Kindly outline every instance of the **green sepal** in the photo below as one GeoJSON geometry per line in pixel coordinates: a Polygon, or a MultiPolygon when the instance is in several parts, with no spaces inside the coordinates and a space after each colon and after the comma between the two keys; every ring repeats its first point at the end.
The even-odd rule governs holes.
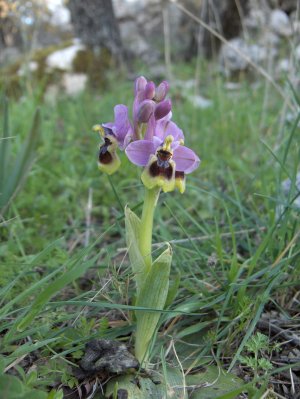
{"type": "Polygon", "coordinates": [[[172,257],[172,252],[171,247],[168,243],[168,248],[155,260],[142,286],[138,296],[136,305],[140,307],[144,307],[153,309],[153,311],[136,311],[137,324],[135,352],[137,359],[141,362],[146,359],[146,354],[150,343],[157,328],[161,313],[159,310],[163,310],[165,306],[169,288],[169,279],[172,257]]]}
{"type": "Polygon", "coordinates": [[[145,275],[148,271],[145,263],[144,258],[141,253],[139,247],[139,238],[140,234],[141,222],[137,215],[126,206],[125,211],[125,220],[126,238],[126,242],[130,261],[137,287],[137,294],[138,296],[142,285],[145,278],[145,275]]]}
{"type": "Polygon", "coordinates": [[[186,177],[184,175],[179,177],[179,176],[177,177],[175,172],[175,186],[179,191],[182,195],[185,191],[186,187],[186,177]]]}

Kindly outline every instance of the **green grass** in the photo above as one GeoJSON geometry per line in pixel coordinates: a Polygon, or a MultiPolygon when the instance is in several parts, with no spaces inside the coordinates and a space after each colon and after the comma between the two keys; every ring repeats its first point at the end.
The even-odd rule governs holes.
{"type": "MultiPolygon", "coordinates": [[[[166,351],[172,339],[179,359],[185,370],[212,362],[235,371],[241,353],[245,355],[247,343],[256,330],[256,326],[263,312],[275,311],[287,318],[292,326],[296,321],[297,314],[293,300],[300,287],[299,210],[293,208],[291,201],[298,194],[294,189],[287,200],[280,194],[280,182],[288,176],[294,179],[300,164],[299,128],[285,124],[280,128],[278,122],[283,100],[275,93],[269,98],[263,126],[264,85],[254,90],[245,82],[237,93],[225,91],[222,78],[213,78],[203,84],[203,93],[213,101],[213,107],[203,110],[195,109],[177,88],[171,91],[174,119],[186,134],[186,144],[197,152],[202,160],[200,168],[188,178],[186,194],[182,195],[177,192],[161,195],[154,223],[154,243],[173,241],[172,284],[181,276],[177,297],[162,318],[162,329],[153,348],[153,361],[166,351]],[[276,215],[277,205],[283,205],[281,216],[276,215]]],[[[123,206],[127,204],[139,214],[143,193],[139,170],[128,164],[122,154],[122,169],[110,178],[98,171],[96,163],[98,137],[90,130],[94,124],[111,120],[115,103],[132,104],[132,82],[124,82],[113,86],[109,92],[97,93],[87,92],[76,98],[60,98],[56,105],[40,104],[34,95],[27,95],[19,101],[10,100],[11,135],[17,137],[11,144],[15,151],[28,132],[36,106],[41,105],[42,127],[35,161],[27,180],[5,216],[7,222],[0,225],[0,249],[1,349],[0,368],[7,368],[21,379],[25,387],[48,391],[55,381],[57,390],[63,385],[73,387],[76,381],[71,368],[83,354],[84,343],[95,337],[120,338],[132,343],[130,335],[134,328],[133,311],[133,281],[128,261],[121,249],[125,248],[123,206]],[[28,382],[32,364],[36,366],[37,375],[28,382]],[[88,196],[92,199],[91,214],[87,216],[88,196]]],[[[191,70],[187,67],[176,76],[190,77],[191,70]]],[[[167,359],[168,363],[177,362],[172,350],[167,359]]],[[[271,373],[261,382],[264,389],[271,373]]],[[[156,246],[153,250],[156,255],[162,250],[156,246]]],[[[276,338],[283,345],[284,338],[276,338]]]]}

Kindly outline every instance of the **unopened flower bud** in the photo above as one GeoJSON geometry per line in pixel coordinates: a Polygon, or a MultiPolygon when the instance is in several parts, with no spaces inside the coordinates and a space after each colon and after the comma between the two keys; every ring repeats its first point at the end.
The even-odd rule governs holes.
{"type": "Polygon", "coordinates": [[[136,94],[140,91],[141,91],[145,90],[146,84],[147,86],[147,81],[145,77],[141,76],[139,77],[135,80],[135,94],[136,94]]]}
{"type": "Polygon", "coordinates": [[[169,90],[169,85],[167,81],[162,81],[156,89],[154,99],[155,101],[160,102],[164,100],[169,90]]]}
{"type": "Polygon", "coordinates": [[[154,113],[155,119],[158,120],[164,117],[171,111],[172,105],[171,100],[167,99],[169,100],[165,100],[156,105],[156,107],[154,113]]]}
{"type": "Polygon", "coordinates": [[[154,82],[150,81],[151,82],[148,82],[145,88],[145,92],[144,90],[145,95],[145,99],[149,99],[152,100],[155,94],[155,86],[154,82]]]}
{"type": "Polygon", "coordinates": [[[137,115],[137,119],[139,123],[147,123],[149,120],[151,115],[153,114],[155,106],[154,102],[151,100],[145,100],[140,104],[137,115]]]}

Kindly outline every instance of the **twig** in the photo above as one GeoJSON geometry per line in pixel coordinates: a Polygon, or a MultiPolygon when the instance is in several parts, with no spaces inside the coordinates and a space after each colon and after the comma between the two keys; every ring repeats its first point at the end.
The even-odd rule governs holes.
{"type": "MultiPolygon", "coordinates": [[[[198,241],[200,242],[215,238],[215,234],[210,234],[212,235],[206,235],[202,236],[192,237],[185,239],[172,240],[168,241],[171,244],[182,244],[187,243],[193,241],[198,241]]],[[[262,227],[249,229],[245,229],[241,230],[235,232],[235,235],[244,235],[250,233],[254,233],[260,231],[264,231],[268,228],[264,226],[262,227]]],[[[231,237],[232,233],[231,232],[227,232],[227,233],[220,234],[220,237],[223,238],[231,237]]],[[[158,248],[164,245],[165,245],[166,241],[162,242],[153,244],[153,247],[158,248]]],[[[127,248],[121,248],[117,250],[117,254],[127,251],[127,248]]]]}
{"type": "Polygon", "coordinates": [[[295,345],[300,346],[300,339],[297,335],[274,324],[269,321],[271,320],[259,320],[257,324],[257,327],[263,330],[267,330],[277,335],[280,335],[290,342],[295,345]]]}
{"type": "Polygon", "coordinates": [[[16,359],[11,363],[4,369],[4,373],[5,373],[16,365],[20,363],[27,355],[28,354],[25,354],[20,357],[16,359]]]}
{"type": "Polygon", "coordinates": [[[171,49],[170,42],[170,32],[169,13],[168,6],[167,4],[163,6],[162,15],[163,13],[163,22],[164,42],[164,51],[165,63],[167,75],[169,80],[171,80],[172,75],[171,66],[171,54],[170,47],[171,49]]]}

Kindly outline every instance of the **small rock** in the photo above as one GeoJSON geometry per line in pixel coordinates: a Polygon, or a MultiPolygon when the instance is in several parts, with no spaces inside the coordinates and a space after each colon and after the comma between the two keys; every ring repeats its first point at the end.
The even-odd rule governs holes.
{"type": "Polygon", "coordinates": [[[247,47],[246,43],[243,39],[239,38],[234,38],[229,41],[229,44],[225,44],[221,47],[220,56],[223,66],[231,71],[237,71],[244,70],[247,68],[248,62],[238,53],[241,52],[247,55],[247,47]]]}
{"type": "Polygon", "coordinates": [[[262,9],[256,8],[258,9],[252,8],[249,13],[247,17],[245,19],[244,23],[247,28],[254,29],[258,29],[264,26],[266,22],[266,14],[262,9]]]}
{"type": "Polygon", "coordinates": [[[286,58],[284,59],[279,60],[277,67],[277,71],[282,73],[282,72],[286,73],[290,71],[291,66],[290,61],[290,60],[286,58]]]}
{"type": "Polygon", "coordinates": [[[205,109],[211,107],[213,104],[214,103],[210,100],[203,97],[199,95],[187,95],[187,97],[192,104],[197,108],[205,109]]]}
{"type": "Polygon", "coordinates": [[[271,12],[270,19],[270,26],[273,31],[281,36],[286,37],[288,37],[292,35],[292,28],[288,15],[283,11],[279,9],[276,9],[271,12]]]}
{"type": "Polygon", "coordinates": [[[295,49],[294,55],[296,60],[300,62],[300,43],[295,49]]]}
{"type": "Polygon", "coordinates": [[[31,61],[27,64],[23,64],[17,72],[18,76],[24,76],[29,72],[33,72],[37,70],[38,68],[38,63],[35,61],[31,61]]]}
{"type": "Polygon", "coordinates": [[[233,72],[237,71],[241,71],[247,69],[249,62],[245,57],[249,58],[253,63],[258,64],[267,58],[268,54],[266,48],[262,46],[255,44],[249,44],[244,40],[240,38],[236,38],[231,40],[230,40],[228,44],[223,45],[221,49],[220,56],[221,62],[224,68],[228,70],[233,72]]]}
{"type": "Polygon", "coordinates": [[[263,46],[270,47],[276,47],[280,43],[280,39],[277,34],[269,30],[264,30],[261,35],[260,42],[263,46]]]}
{"type": "MultiPolygon", "coordinates": [[[[292,183],[290,179],[285,179],[281,184],[282,189],[283,193],[287,198],[292,188],[292,183]]],[[[297,191],[300,192],[300,171],[299,171],[296,176],[295,186],[297,191]]],[[[300,209],[300,194],[293,203],[292,206],[297,207],[295,208],[300,209]]],[[[289,198],[292,199],[292,198],[293,197],[289,198]]]]}
{"type": "Polygon", "coordinates": [[[66,94],[70,96],[74,96],[78,94],[84,90],[85,89],[88,78],[86,74],[80,73],[65,73],[63,77],[62,84],[66,94]]]}
{"type": "Polygon", "coordinates": [[[44,99],[46,103],[51,105],[54,106],[61,90],[60,90],[59,86],[55,84],[50,84],[52,85],[48,85],[46,91],[44,95],[44,99]]]}
{"type": "Polygon", "coordinates": [[[257,64],[260,63],[267,58],[267,52],[265,48],[256,44],[252,44],[254,45],[249,45],[247,50],[247,54],[253,62],[257,64]]]}
{"type": "Polygon", "coordinates": [[[235,91],[240,89],[241,88],[241,84],[237,82],[231,82],[229,81],[224,84],[224,88],[231,91],[235,91]]]}
{"type": "Polygon", "coordinates": [[[48,56],[46,59],[46,65],[51,69],[59,69],[65,71],[72,71],[73,65],[73,61],[79,51],[85,49],[85,46],[79,43],[75,43],[75,44],[69,47],[56,51],[48,56]]]}
{"type": "Polygon", "coordinates": [[[80,363],[80,367],[86,372],[90,374],[101,372],[105,372],[115,374],[120,374],[132,369],[138,369],[140,363],[135,358],[128,350],[125,344],[118,341],[115,341],[103,339],[95,339],[86,344],[85,349],[85,353],[80,363]]]}

